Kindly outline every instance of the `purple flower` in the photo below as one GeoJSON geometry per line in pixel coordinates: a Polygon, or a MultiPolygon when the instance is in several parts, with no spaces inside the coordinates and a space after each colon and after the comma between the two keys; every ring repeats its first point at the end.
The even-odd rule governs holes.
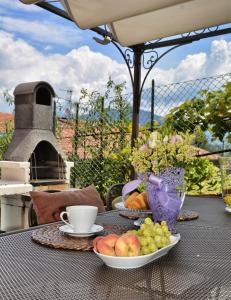
{"type": "Polygon", "coordinates": [[[174,144],[176,144],[176,142],[183,142],[183,138],[179,135],[173,135],[171,138],[170,142],[174,144]]]}
{"type": "Polygon", "coordinates": [[[140,147],[140,151],[144,151],[148,149],[148,148],[147,144],[145,144],[140,147]]]}

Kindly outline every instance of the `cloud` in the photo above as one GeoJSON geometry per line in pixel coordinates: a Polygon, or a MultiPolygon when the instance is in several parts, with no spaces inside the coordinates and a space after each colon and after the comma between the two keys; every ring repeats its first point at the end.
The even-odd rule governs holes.
{"type": "Polygon", "coordinates": [[[26,5],[22,3],[18,0],[1,0],[0,5],[0,10],[3,11],[4,11],[9,13],[9,10],[16,11],[22,11],[37,12],[41,12],[41,8],[35,5],[26,5]]]}
{"type": "Polygon", "coordinates": [[[70,45],[75,45],[82,40],[82,37],[80,31],[78,31],[76,27],[72,27],[59,24],[56,22],[49,21],[27,20],[16,18],[2,16],[0,20],[0,26],[3,30],[14,33],[19,34],[23,34],[23,36],[32,41],[35,41],[44,44],[60,45],[64,47],[70,48],[70,45]]]}
{"type": "Polygon", "coordinates": [[[74,93],[74,97],[78,97],[80,90],[84,88],[91,90],[103,90],[110,75],[116,82],[121,82],[129,80],[126,66],[118,63],[110,58],[100,53],[94,52],[87,46],[80,47],[79,49],[74,49],[64,55],[59,54],[45,55],[40,52],[23,40],[15,38],[12,34],[0,31],[0,63],[1,67],[0,78],[0,88],[11,90],[19,83],[32,81],[43,80],[48,81],[55,89],[59,95],[61,89],[72,89],[74,93]]]}
{"type": "MultiPolygon", "coordinates": [[[[0,76],[0,89],[7,89],[12,91],[16,85],[22,82],[42,80],[48,81],[55,89],[58,94],[62,94],[61,89],[73,89],[73,100],[77,100],[81,89],[84,88],[91,90],[103,91],[109,76],[116,82],[122,82],[126,81],[130,87],[130,79],[125,64],[120,64],[111,58],[100,53],[92,51],[88,46],[84,46],[77,49],[73,49],[65,54],[44,54],[29,44],[25,40],[17,38],[11,33],[0,31],[0,65],[1,69],[0,76]]],[[[150,87],[150,82],[152,78],[156,78],[156,84],[161,85],[204,77],[227,73],[231,71],[231,43],[224,40],[217,40],[212,42],[210,52],[206,54],[202,52],[186,56],[176,67],[165,70],[158,68],[151,72],[146,87],[150,87]]],[[[130,92],[128,87],[127,92],[130,92]]]]}
{"type": "Polygon", "coordinates": [[[230,72],[231,72],[231,42],[227,42],[224,40],[217,41],[216,39],[212,44],[211,49],[211,54],[208,61],[207,60],[206,70],[207,74],[211,73],[212,75],[215,74],[224,74],[230,72]]]}
{"type": "Polygon", "coordinates": [[[151,72],[149,80],[149,85],[151,79],[154,78],[156,79],[156,85],[163,85],[175,82],[179,82],[183,81],[194,80],[198,78],[207,77],[223,74],[225,74],[231,71],[231,42],[223,40],[216,40],[211,43],[211,48],[209,53],[204,53],[202,52],[194,54],[187,55],[179,64],[176,68],[171,68],[167,70],[156,68],[151,72]]]}

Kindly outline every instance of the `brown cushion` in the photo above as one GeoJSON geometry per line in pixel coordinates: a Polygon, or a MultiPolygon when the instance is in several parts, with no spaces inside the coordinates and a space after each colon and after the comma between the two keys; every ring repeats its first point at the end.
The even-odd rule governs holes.
{"type": "Polygon", "coordinates": [[[64,191],[52,193],[40,191],[33,191],[29,193],[32,199],[34,209],[36,213],[39,224],[44,224],[52,222],[58,221],[60,220],[60,216],[61,211],[64,211],[67,206],[76,205],[90,205],[98,207],[98,212],[104,212],[105,210],[103,202],[101,198],[94,185],[75,191],[64,191]]]}

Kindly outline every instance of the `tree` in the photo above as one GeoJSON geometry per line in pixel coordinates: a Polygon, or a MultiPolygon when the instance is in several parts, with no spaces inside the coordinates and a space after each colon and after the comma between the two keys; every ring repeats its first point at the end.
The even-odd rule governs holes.
{"type": "Polygon", "coordinates": [[[169,131],[188,132],[196,134],[195,143],[199,146],[206,144],[206,136],[201,133],[210,132],[213,141],[218,140],[225,143],[225,137],[231,142],[231,81],[217,90],[212,91],[202,90],[199,94],[199,96],[189,100],[187,100],[182,104],[172,109],[165,117],[165,121],[162,126],[162,130],[169,131]]]}
{"type": "Polygon", "coordinates": [[[210,92],[208,91],[202,91],[201,93],[205,100],[206,105],[203,110],[203,114],[206,122],[209,126],[209,130],[212,134],[212,139],[214,140],[218,139],[222,142],[224,142],[226,138],[231,141],[231,81],[225,85],[219,90],[210,92]]]}
{"type": "Polygon", "coordinates": [[[6,103],[10,106],[14,105],[14,97],[10,94],[8,90],[4,90],[2,93],[3,98],[6,103]]]}
{"type": "Polygon", "coordinates": [[[170,111],[170,113],[165,116],[165,123],[164,121],[163,127],[165,127],[172,131],[183,132],[188,132],[192,133],[196,130],[195,129],[199,127],[204,131],[208,129],[208,126],[204,119],[202,112],[205,107],[205,103],[204,99],[201,99],[196,97],[194,98],[186,101],[180,105],[174,108],[170,111]]]}
{"type": "MultiPolygon", "coordinates": [[[[5,131],[0,133],[0,160],[3,160],[4,158],[5,153],[12,139],[13,131],[13,122],[11,121],[5,121],[4,126],[5,124],[5,131]]],[[[8,104],[10,106],[14,104],[14,97],[10,94],[8,90],[4,90],[1,94],[0,96],[2,97],[4,102],[8,104]]]]}

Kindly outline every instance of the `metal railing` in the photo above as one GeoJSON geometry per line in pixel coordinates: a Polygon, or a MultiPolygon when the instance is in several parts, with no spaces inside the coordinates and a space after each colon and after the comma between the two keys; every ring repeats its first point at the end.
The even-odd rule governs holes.
{"type": "MultiPolygon", "coordinates": [[[[82,187],[94,183],[100,191],[105,192],[112,184],[129,181],[130,171],[129,151],[131,132],[132,94],[126,94],[121,97],[116,99],[112,97],[98,97],[96,106],[85,101],[76,103],[70,107],[70,101],[67,102],[68,107],[62,107],[62,111],[66,111],[66,117],[56,119],[56,135],[62,148],[67,155],[69,160],[74,161],[75,165],[72,170],[71,183],[73,186],[82,187]]],[[[140,109],[140,130],[153,130],[163,125],[166,120],[166,115],[181,105],[197,97],[203,89],[211,92],[219,90],[226,84],[231,81],[231,73],[228,74],[182,82],[166,85],[158,86],[153,82],[152,87],[143,91],[140,109]]],[[[231,147],[228,141],[212,140],[210,132],[205,132],[207,143],[203,148],[209,153],[202,153],[202,155],[207,155],[217,153],[227,153],[231,147]]],[[[3,129],[0,138],[0,155],[2,159],[9,143],[12,133],[7,133],[3,129]]],[[[188,121],[188,129],[194,128],[195,123],[188,121]]],[[[182,123],[184,130],[186,125],[182,123]]]]}
{"type": "MultiPolygon", "coordinates": [[[[66,120],[64,119],[60,120],[61,126],[59,138],[60,143],[69,156],[69,158],[75,162],[75,166],[72,173],[72,184],[81,187],[93,183],[103,192],[111,185],[120,182],[124,182],[129,179],[130,172],[128,156],[121,150],[126,146],[130,146],[131,126],[131,116],[132,94],[126,94],[123,97],[128,106],[125,115],[120,119],[113,104],[113,98],[103,99],[101,104],[102,120],[100,112],[94,116],[91,116],[90,124],[99,130],[93,130],[85,125],[89,120],[86,115],[92,108],[86,108],[87,103],[78,103],[71,119],[66,120]],[[78,123],[78,128],[75,127],[78,123]]],[[[153,130],[165,121],[166,116],[173,109],[198,96],[201,90],[214,91],[221,89],[226,83],[231,81],[231,74],[227,74],[218,76],[159,86],[152,85],[152,87],[143,91],[140,112],[140,130],[153,130]]],[[[207,144],[201,148],[208,151],[206,153],[202,152],[201,155],[207,155],[226,152],[231,148],[229,143],[223,143],[218,140],[212,140],[208,131],[206,134],[207,144]]],[[[190,128],[190,120],[188,123],[190,128]]]]}

